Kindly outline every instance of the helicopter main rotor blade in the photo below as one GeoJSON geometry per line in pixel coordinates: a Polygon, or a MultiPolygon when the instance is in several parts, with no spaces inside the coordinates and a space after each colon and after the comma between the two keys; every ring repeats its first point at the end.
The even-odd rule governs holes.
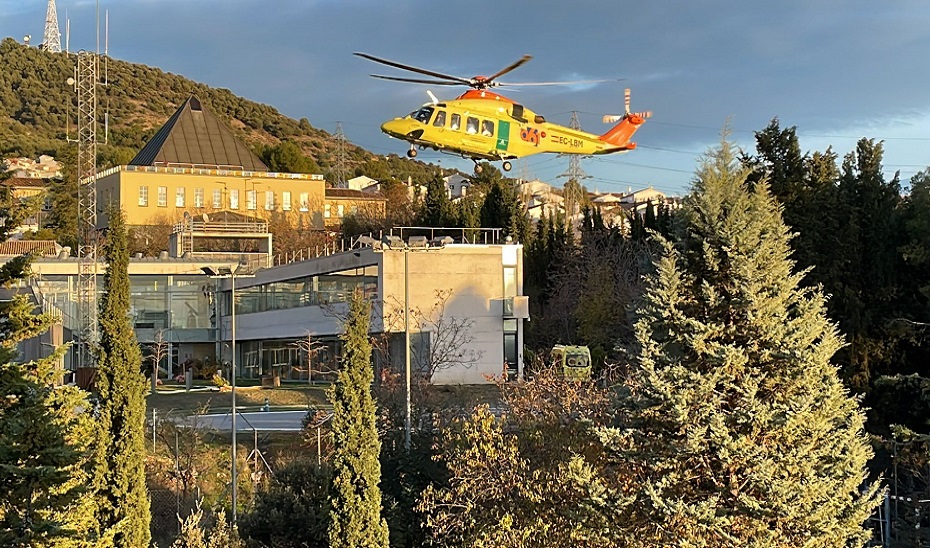
{"type": "Polygon", "coordinates": [[[484,82],[492,82],[497,78],[519,67],[527,62],[533,58],[529,55],[524,55],[522,58],[503,69],[499,71],[493,75],[484,79],[484,82]]]}
{"type": "Polygon", "coordinates": [[[397,81],[411,83],[432,85],[455,86],[463,85],[457,82],[442,80],[433,80],[398,77],[372,74],[369,76],[376,78],[393,81],[397,81]]]}
{"type": "Polygon", "coordinates": [[[592,79],[590,80],[558,81],[540,82],[495,82],[491,85],[495,87],[508,87],[531,86],[573,85],[580,85],[622,81],[625,79],[592,79]]]}
{"type": "Polygon", "coordinates": [[[354,55],[382,64],[403,70],[414,72],[428,76],[451,81],[464,85],[472,85],[471,80],[424,69],[380,58],[361,52],[355,52],[354,55]]]}

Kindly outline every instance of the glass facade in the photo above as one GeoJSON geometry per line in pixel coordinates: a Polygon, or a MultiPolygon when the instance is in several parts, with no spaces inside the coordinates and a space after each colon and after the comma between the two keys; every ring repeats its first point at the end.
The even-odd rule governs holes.
{"type": "MultiPolygon", "coordinates": [[[[134,327],[158,329],[210,329],[212,313],[211,297],[212,285],[203,275],[132,275],[130,279],[130,311],[134,327]]],[[[77,304],[76,277],[65,275],[55,276],[47,275],[37,278],[35,282],[44,298],[62,310],[66,327],[73,328],[78,316],[77,304]]],[[[103,276],[98,276],[98,285],[102,291],[103,276]]]]}
{"type": "MultiPolygon", "coordinates": [[[[292,279],[287,281],[277,282],[236,289],[237,306],[236,314],[244,314],[311,306],[315,306],[338,302],[346,302],[356,288],[361,288],[368,299],[377,299],[377,266],[371,265],[365,267],[292,279]]],[[[228,306],[229,292],[225,292],[224,297],[228,306]]],[[[224,310],[230,310],[227,305],[224,310]]]]}
{"type": "Polygon", "coordinates": [[[244,341],[237,344],[241,352],[242,364],[239,373],[242,378],[258,378],[265,375],[278,374],[282,380],[303,381],[310,383],[327,383],[333,381],[338,370],[338,357],[341,353],[341,341],[336,337],[313,338],[311,348],[308,353],[307,340],[290,339],[269,341],[244,341]]]}

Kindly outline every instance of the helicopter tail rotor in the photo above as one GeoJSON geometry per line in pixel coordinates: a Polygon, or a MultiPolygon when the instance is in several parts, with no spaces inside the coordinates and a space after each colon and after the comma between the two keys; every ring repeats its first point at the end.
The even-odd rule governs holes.
{"type": "Polygon", "coordinates": [[[631,100],[631,90],[626,87],[624,95],[624,115],[606,115],[602,118],[604,123],[615,123],[631,117],[637,117],[644,120],[652,117],[652,111],[631,112],[630,108],[631,100]]]}

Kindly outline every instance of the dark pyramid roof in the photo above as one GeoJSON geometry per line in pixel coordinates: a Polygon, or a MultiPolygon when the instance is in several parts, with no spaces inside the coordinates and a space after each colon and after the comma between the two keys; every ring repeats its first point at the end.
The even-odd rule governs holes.
{"type": "Polygon", "coordinates": [[[268,171],[267,167],[247,146],[234,136],[230,129],[211,112],[205,108],[196,96],[191,96],[168,120],[148,142],[129,164],[143,166],[164,166],[168,165],[220,167],[250,171],[268,171]]]}

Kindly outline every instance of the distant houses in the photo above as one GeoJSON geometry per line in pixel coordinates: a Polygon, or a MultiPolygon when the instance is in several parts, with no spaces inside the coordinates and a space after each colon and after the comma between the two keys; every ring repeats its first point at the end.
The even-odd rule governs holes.
{"type": "Polygon", "coordinates": [[[22,157],[6,159],[0,165],[0,171],[7,172],[11,172],[12,177],[32,179],[45,179],[61,177],[61,168],[58,162],[53,157],[46,155],[40,155],[37,161],[30,158],[22,157]]]}

